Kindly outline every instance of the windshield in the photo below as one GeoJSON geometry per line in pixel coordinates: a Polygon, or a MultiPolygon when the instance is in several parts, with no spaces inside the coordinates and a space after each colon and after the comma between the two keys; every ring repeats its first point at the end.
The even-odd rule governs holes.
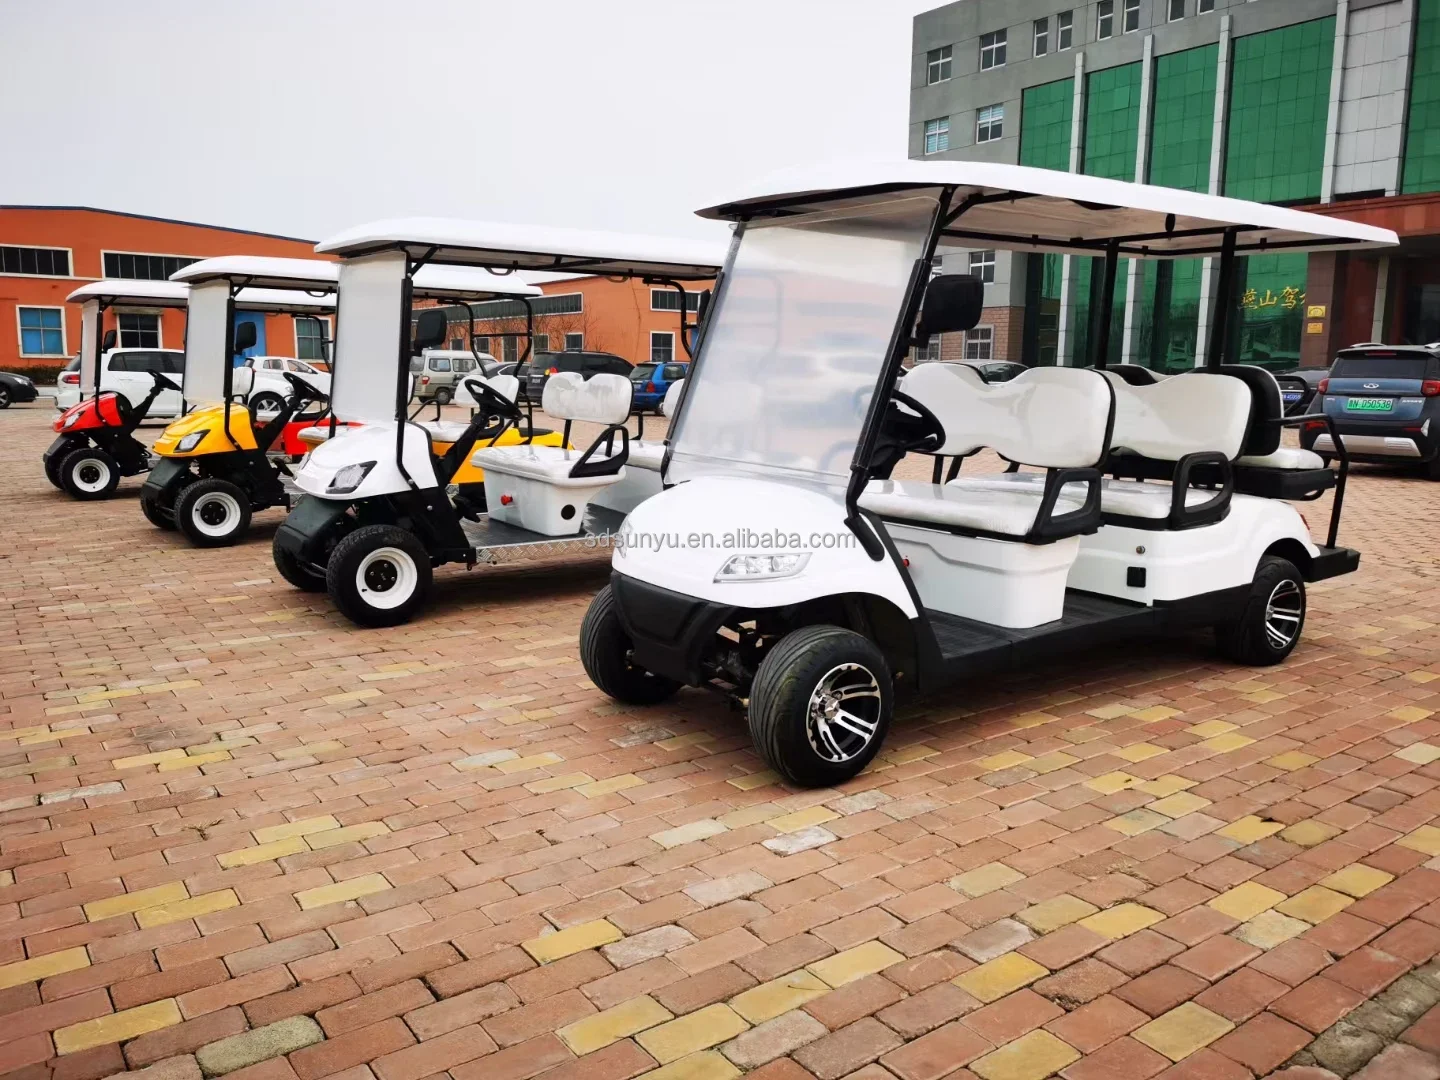
{"type": "Polygon", "coordinates": [[[633,382],[644,382],[650,379],[654,374],[658,365],[651,363],[637,365],[631,372],[630,377],[633,382]]]}
{"type": "Polygon", "coordinates": [[[917,258],[921,257],[937,204],[934,197],[918,196],[875,207],[845,209],[746,226],[713,312],[672,443],[671,483],[706,475],[751,474],[829,488],[843,487],[917,258]]]}

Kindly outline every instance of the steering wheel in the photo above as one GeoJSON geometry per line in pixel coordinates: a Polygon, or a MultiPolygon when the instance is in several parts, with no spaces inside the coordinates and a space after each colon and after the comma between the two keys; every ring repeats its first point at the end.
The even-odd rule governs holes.
{"type": "Polygon", "coordinates": [[[907,451],[919,451],[933,453],[945,444],[945,434],[943,425],[930,409],[909,395],[895,388],[892,392],[892,399],[918,415],[919,421],[919,430],[915,436],[914,441],[906,446],[907,451]]]}
{"type": "Polygon", "coordinates": [[[524,418],[517,404],[497,391],[487,383],[473,379],[465,379],[462,383],[476,401],[478,406],[486,417],[492,416],[505,420],[511,420],[519,424],[524,418]]]}
{"type": "Polygon", "coordinates": [[[177,391],[181,391],[182,387],[160,372],[150,371],[149,373],[155,381],[157,389],[167,389],[177,391]]]}
{"type": "Polygon", "coordinates": [[[312,401],[322,401],[327,400],[328,396],[310,383],[290,371],[281,371],[282,376],[293,386],[297,399],[312,401]]]}

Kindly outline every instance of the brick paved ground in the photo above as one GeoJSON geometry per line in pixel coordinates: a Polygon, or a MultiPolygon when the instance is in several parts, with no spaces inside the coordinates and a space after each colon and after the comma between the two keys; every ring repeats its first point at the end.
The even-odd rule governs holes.
{"type": "Polygon", "coordinates": [[[407,628],[363,633],[276,579],[269,558],[270,512],[243,548],[198,552],[143,522],[132,492],[103,505],[72,503],[47,487],[38,465],[50,411],[34,407],[0,413],[0,1073],[82,1080],[149,1066],[152,1080],[225,1074],[238,1080],[422,1080],[690,1078],[970,1080],[1263,1077],[1295,1056],[1372,1080],[1440,1076],[1440,982],[1426,966],[1440,949],[1440,536],[1440,486],[1362,469],[1353,487],[1345,536],[1366,553],[1360,574],[1315,588],[1305,643],[1285,667],[1246,671],[1217,662],[1203,639],[1147,643],[1071,659],[1028,675],[976,682],[904,712],[878,765],[842,790],[788,791],[761,767],[735,714],[696,691],[656,709],[619,709],[590,687],[576,658],[575,629],[606,564],[441,575],[431,614],[407,628]]]}

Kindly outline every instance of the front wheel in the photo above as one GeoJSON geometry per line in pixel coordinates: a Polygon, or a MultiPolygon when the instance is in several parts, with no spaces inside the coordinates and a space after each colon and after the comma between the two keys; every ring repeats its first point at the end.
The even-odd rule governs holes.
{"type": "Polygon", "coordinates": [[[177,527],[195,545],[201,547],[218,547],[232,545],[247,532],[251,518],[251,503],[249,495],[239,486],[227,480],[212,477],[199,480],[186,487],[175,503],[174,516],[177,527]]]}
{"type": "Polygon", "coordinates": [[[804,626],[786,635],[764,656],[752,684],[748,709],[749,726],[754,743],[769,765],[789,781],[804,787],[831,786],[854,777],[870,762],[883,742],[890,722],[893,704],[893,682],[884,656],[870,639],[835,625],[804,626]]]}
{"type": "Polygon", "coordinates": [[[423,604],[430,587],[433,573],[429,554],[420,539],[406,529],[391,525],[371,525],[356,529],[336,545],[327,566],[327,590],[336,607],[353,622],[366,627],[384,627],[405,623],[423,604]]]}
{"type": "Polygon", "coordinates": [[[8,388],[0,385],[0,410],[7,409],[11,403],[11,397],[8,388]]]}
{"type": "Polygon", "coordinates": [[[103,450],[89,446],[70,451],[65,455],[58,469],[62,488],[74,498],[88,501],[106,498],[114,492],[120,480],[120,472],[118,464],[112,456],[103,450]]]}
{"type": "Polygon", "coordinates": [[[607,585],[591,602],[584,617],[580,631],[580,657],[587,674],[598,688],[613,699],[632,705],[652,705],[667,700],[678,691],[680,684],[670,679],[649,672],[632,664],[630,658],[632,643],[625,631],[617,612],[612,589],[607,585]]]}
{"type": "Polygon", "coordinates": [[[1233,662],[1253,666],[1268,666],[1280,663],[1292,652],[1301,637],[1306,613],[1306,592],[1304,578],[1292,562],[1276,556],[1265,556],[1259,564],[1241,615],[1232,622],[1216,627],[1217,646],[1222,655],[1233,662]]]}

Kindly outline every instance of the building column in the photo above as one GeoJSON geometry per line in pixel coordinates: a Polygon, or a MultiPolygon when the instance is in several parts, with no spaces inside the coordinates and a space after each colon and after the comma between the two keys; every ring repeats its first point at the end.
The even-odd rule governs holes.
{"type": "MultiPolygon", "coordinates": [[[[1056,362],[1060,367],[1073,363],[1067,356],[1073,316],[1074,291],[1073,278],[1074,258],[1066,254],[1062,259],[1060,302],[1058,316],[1056,362]]],[[[1075,56],[1071,140],[1068,171],[1078,172],[1083,145],[1083,126],[1085,91],[1083,50],[1077,50],[1075,56]]]]}
{"type": "Polygon", "coordinates": [[[1391,257],[1387,254],[1380,257],[1374,299],[1371,330],[1369,341],[1384,343],[1386,308],[1388,301],[1388,287],[1391,264],[1391,257]]]}
{"type": "MultiPolygon", "coordinates": [[[[1231,24],[1229,15],[1221,15],[1217,57],[1216,93],[1212,124],[1212,144],[1207,192],[1213,195],[1222,194],[1223,171],[1228,103],[1231,24]]],[[[1216,271],[1215,259],[1207,256],[1203,262],[1197,325],[1195,367],[1203,366],[1207,348],[1210,323],[1213,316],[1212,306],[1216,271]]]]}
{"type": "MultiPolygon", "coordinates": [[[[1153,61],[1154,35],[1147,35],[1144,40],[1141,79],[1141,92],[1138,116],[1138,131],[1134,177],[1135,183],[1145,183],[1147,178],[1150,126],[1150,115],[1153,81],[1153,61]]],[[[1126,364],[1137,363],[1137,303],[1141,282],[1143,263],[1138,260],[1126,260],[1127,269],[1125,310],[1121,342],[1121,362],[1126,364]]]]}
{"type": "Polygon", "coordinates": [[[1302,368],[1327,367],[1339,344],[1336,340],[1343,319],[1336,307],[1337,298],[1344,294],[1345,269],[1339,253],[1329,251],[1312,253],[1308,259],[1305,292],[1305,309],[1302,313],[1299,363],[1302,368]],[[1307,316],[1312,307],[1322,308],[1325,314],[1312,319],[1307,316]],[[1312,327],[1319,324],[1319,331],[1312,332],[1312,327]]]}
{"type": "Polygon", "coordinates": [[[1322,172],[1320,202],[1327,203],[1332,202],[1334,191],[1335,163],[1338,141],[1338,129],[1345,54],[1348,36],[1348,0],[1338,0],[1336,16],[1332,65],[1322,172]]]}

